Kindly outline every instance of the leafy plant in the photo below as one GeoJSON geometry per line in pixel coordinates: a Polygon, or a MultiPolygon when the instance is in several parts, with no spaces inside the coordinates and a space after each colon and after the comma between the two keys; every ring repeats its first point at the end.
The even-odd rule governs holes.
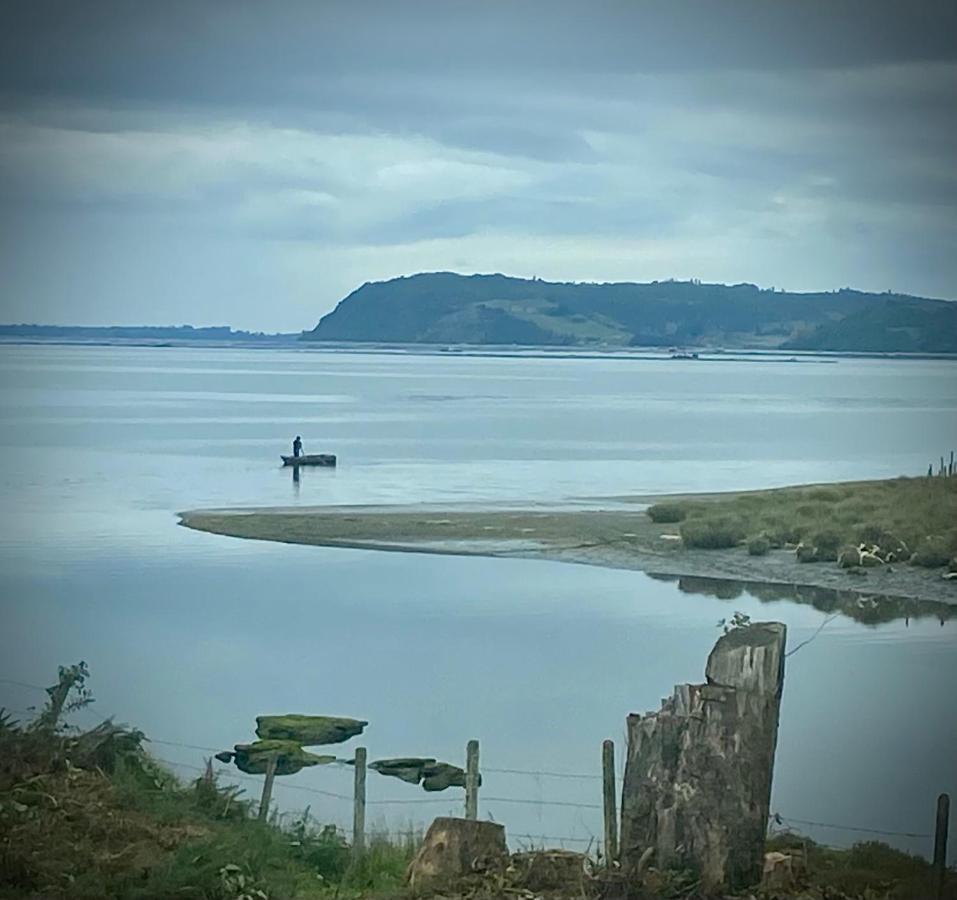
{"type": "Polygon", "coordinates": [[[721,618],[718,623],[718,627],[722,629],[723,634],[726,635],[733,631],[750,627],[751,623],[751,619],[749,615],[736,610],[730,619],[721,618]]]}

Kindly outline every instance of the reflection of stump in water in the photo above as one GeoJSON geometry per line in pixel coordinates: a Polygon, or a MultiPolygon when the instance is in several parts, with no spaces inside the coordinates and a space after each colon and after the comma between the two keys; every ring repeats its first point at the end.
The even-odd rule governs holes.
{"type": "Polygon", "coordinates": [[[623,870],[635,876],[649,859],[658,870],[673,866],[694,870],[706,890],[747,887],[761,880],[784,667],[785,625],[771,622],[737,628],[720,638],[708,658],[705,684],[680,684],[658,713],[628,716],[628,752],[622,792],[621,857],[623,870]]]}
{"type": "Polygon", "coordinates": [[[725,601],[735,600],[745,592],[763,603],[787,601],[808,605],[824,613],[839,613],[864,625],[875,625],[903,619],[930,617],[937,618],[941,624],[957,615],[957,607],[949,603],[872,594],[866,595],[859,591],[810,585],[743,581],[705,576],[673,576],[651,575],[656,580],[676,582],[680,592],[713,597],[725,601]]]}

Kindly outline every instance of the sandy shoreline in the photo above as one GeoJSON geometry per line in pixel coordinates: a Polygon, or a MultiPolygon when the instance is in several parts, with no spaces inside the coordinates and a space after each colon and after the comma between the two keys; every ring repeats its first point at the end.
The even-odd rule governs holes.
{"type": "MultiPolygon", "coordinates": [[[[386,551],[538,559],[640,571],[661,576],[722,579],[750,583],[828,589],[868,597],[873,595],[957,606],[957,580],[942,579],[941,572],[904,565],[891,565],[850,574],[833,563],[799,563],[791,550],[777,550],[760,557],[749,556],[743,547],[724,550],[687,550],[677,537],[677,525],[654,524],[644,513],[645,508],[663,497],[645,495],[587,500],[588,506],[519,506],[506,504],[476,507],[431,505],[413,506],[289,507],[194,510],[180,513],[180,524],[201,531],[243,538],[332,547],[386,551]]],[[[681,499],[705,499],[730,495],[684,494],[681,499]]]]}

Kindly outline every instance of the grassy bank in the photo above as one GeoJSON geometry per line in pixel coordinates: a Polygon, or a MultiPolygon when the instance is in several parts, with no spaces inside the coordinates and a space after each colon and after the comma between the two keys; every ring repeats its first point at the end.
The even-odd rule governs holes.
{"type": "MultiPolygon", "coordinates": [[[[85,733],[58,726],[62,712],[91,702],[83,686],[87,672],[83,664],[63,669],[44,712],[29,725],[18,724],[0,710],[0,897],[21,900],[168,900],[357,900],[361,898],[409,898],[403,875],[417,845],[413,838],[373,838],[363,857],[355,862],[351,849],[334,827],[322,827],[306,814],[286,828],[252,818],[253,807],[238,788],[219,782],[211,767],[190,784],[181,782],[143,749],[144,734],[108,721],[85,733]]],[[[925,896],[932,879],[928,862],[874,841],[835,851],[791,833],[772,837],[767,849],[790,854],[801,873],[794,888],[773,891],[773,897],[812,900],[871,900],[925,896]]],[[[586,876],[578,875],[567,885],[531,862],[532,853],[516,853],[507,872],[467,878],[462,885],[441,894],[450,900],[490,900],[504,896],[548,900],[593,900],[622,896],[621,875],[605,871],[592,859],[586,876]]],[[[635,897],[702,899],[692,872],[650,867],[635,897]]],[[[952,876],[944,897],[957,899],[957,883],[952,876]]]]}
{"type": "Polygon", "coordinates": [[[278,900],[284,898],[372,897],[399,892],[416,843],[408,838],[373,837],[364,858],[355,863],[349,845],[335,827],[321,825],[306,812],[287,827],[254,819],[254,805],[237,786],[221,783],[209,763],[205,773],[191,782],[183,782],[144,749],[144,734],[108,721],[85,733],[57,726],[61,713],[90,699],[75,690],[84,683],[85,667],[61,670],[60,686],[68,684],[56,710],[56,685],[44,713],[30,724],[21,724],[0,710],[0,897],[54,900],[156,900],[173,897],[188,900],[278,900]]]}
{"type": "Polygon", "coordinates": [[[523,509],[451,507],[331,507],[193,511],[181,513],[181,525],[201,531],[241,538],[333,547],[538,559],[638,570],[663,575],[719,578],[743,582],[814,587],[841,592],[957,606],[957,580],[942,579],[957,547],[957,478],[921,478],[793,487],[745,493],[594,499],[595,508],[523,509]],[[841,568],[834,563],[842,550],[861,543],[880,549],[883,559],[871,553],[865,561],[875,567],[841,568]],[[813,560],[830,565],[804,565],[813,560]]]}
{"type": "Polygon", "coordinates": [[[694,499],[681,499],[653,504],[647,514],[656,524],[677,524],[684,546],[693,549],[720,549],[745,544],[751,555],[762,555],[773,549],[802,544],[809,550],[802,555],[807,562],[836,561],[842,548],[863,545],[878,547],[892,556],[885,562],[900,562],[930,568],[947,566],[957,553],[957,477],[908,478],[782,489],[694,499]]]}

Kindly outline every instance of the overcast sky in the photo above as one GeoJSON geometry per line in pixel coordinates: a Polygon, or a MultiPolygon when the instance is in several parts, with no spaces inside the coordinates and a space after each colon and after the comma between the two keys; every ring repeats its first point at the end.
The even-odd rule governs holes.
{"type": "Polygon", "coordinates": [[[307,329],[359,283],[420,271],[500,272],[559,280],[645,280],[689,277],[801,290],[853,287],[957,298],[957,3],[832,0],[728,2],[524,2],[517,0],[346,2],[4,1],[0,13],[0,320],[71,324],[224,324],[260,330],[307,329]]]}

